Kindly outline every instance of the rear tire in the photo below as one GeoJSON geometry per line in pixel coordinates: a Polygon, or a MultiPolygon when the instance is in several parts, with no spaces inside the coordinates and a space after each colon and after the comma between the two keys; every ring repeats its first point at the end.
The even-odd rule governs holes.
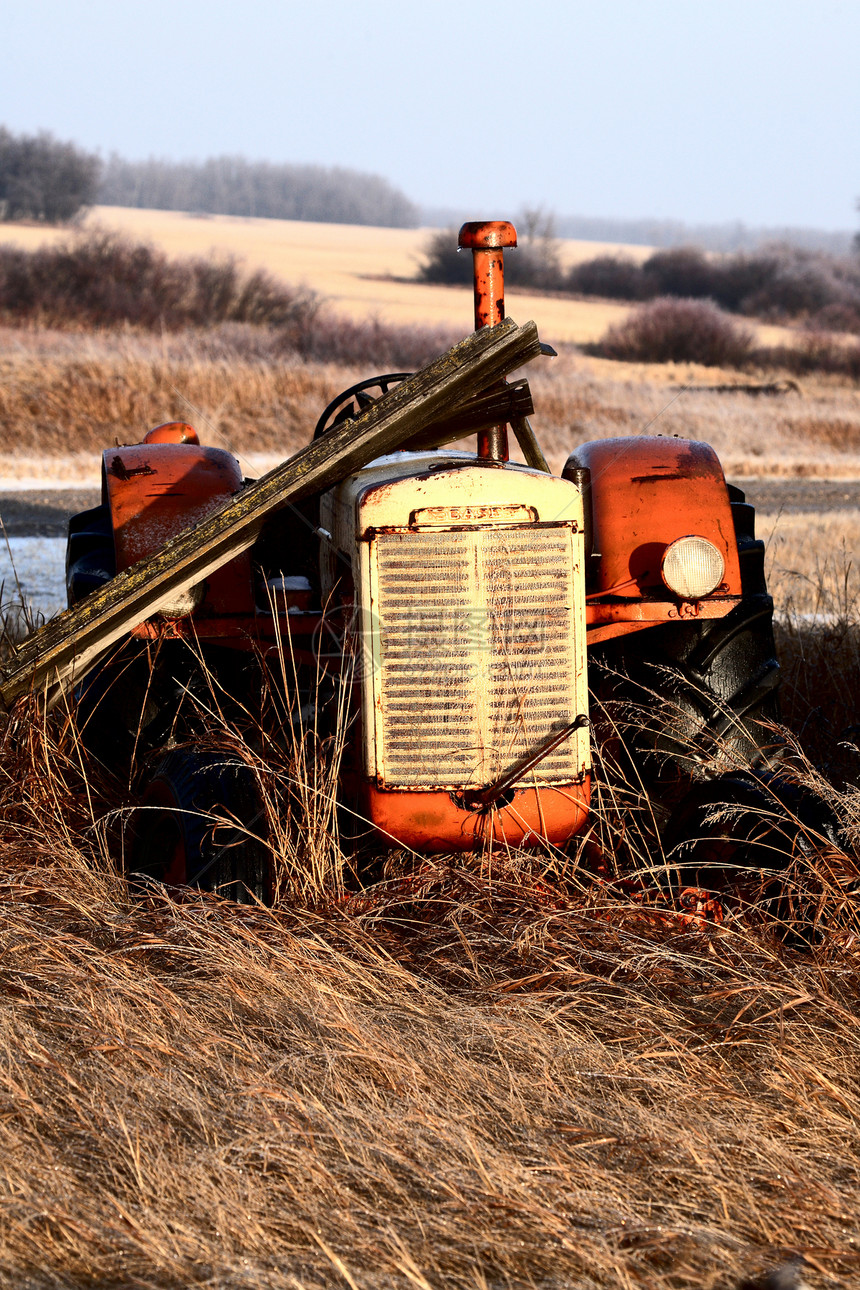
{"type": "Polygon", "coordinates": [[[107,505],[103,504],[72,516],[69,521],[66,555],[66,575],[67,597],[70,608],[90,593],[102,586],[116,574],[116,562],[111,514],[107,505]]]}
{"type": "Polygon", "coordinates": [[[158,882],[170,887],[188,886],[214,892],[242,903],[271,900],[270,853],[265,843],[266,815],[251,767],[233,755],[207,750],[177,749],[168,753],[147,785],[134,821],[131,848],[130,876],[141,882],[158,882]]]}

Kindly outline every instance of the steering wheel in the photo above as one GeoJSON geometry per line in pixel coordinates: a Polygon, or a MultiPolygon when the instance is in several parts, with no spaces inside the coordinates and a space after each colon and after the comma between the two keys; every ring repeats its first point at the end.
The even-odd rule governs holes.
{"type": "Polygon", "coordinates": [[[314,429],[313,436],[314,441],[335,427],[354,419],[378,398],[387,393],[389,389],[411,376],[412,372],[402,372],[384,374],[369,378],[350,387],[339,394],[329,403],[322,413],[314,429]],[[374,389],[378,391],[375,395],[370,393],[374,389]]]}

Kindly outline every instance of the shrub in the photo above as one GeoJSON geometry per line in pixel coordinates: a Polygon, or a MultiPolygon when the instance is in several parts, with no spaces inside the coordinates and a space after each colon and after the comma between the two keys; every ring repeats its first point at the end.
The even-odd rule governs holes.
{"type": "Polygon", "coordinates": [[[630,361],[653,362],[694,362],[712,366],[739,366],[748,360],[753,346],[753,333],[731,319],[710,302],[662,297],[638,307],[620,323],[610,327],[594,351],[606,357],[630,361]]]}
{"type": "Polygon", "coordinates": [[[417,279],[427,283],[453,285],[469,285],[472,281],[472,257],[470,253],[457,249],[457,230],[448,228],[431,234],[423,253],[424,259],[419,265],[417,279]]]}
{"type": "Polygon", "coordinates": [[[563,282],[564,289],[575,293],[612,299],[636,300],[645,298],[646,289],[640,265],[627,257],[606,255],[577,264],[570,269],[563,282]]]}
{"type": "Polygon", "coordinates": [[[303,329],[288,328],[281,339],[283,349],[310,361],[368,365],[377,372],[414,370],[427,364],[463,336],[444,326],[431,327],[391,324],[376,318],[357,320],[342,317],[327,309],[322,309],[315,317],[311,326],[303,329]]]}
{"type": "Polygon", "coordinates": [[[815,372],[847,377],[855,381],[860,381],[860,343],[846,344],[833,333],[810,327],[800,334],[797,345],[765,347],[755,350],[753,357],[756,364],[761,367],[788,371],[796,375],[804,375],[815,372]]]}
{"type": "Polygon", "coordinates": [[[860,300],[856,305],[841,303],[836,303],[828,305],[811,316],[808,321],[810,329],[834,332],[847,332],[860,333],[860,300]]]}
{"type": "Polygon", "coordinates": [[[647,300],[662,296],[709,299],[728,311],[776,319],[813,318],[825,311],[835,311],[822,317],[822,325],[834,326],[843,313],[849,319],[849,330],[855,330],[854,317],[860,314],[860,266],[854,261],[786,246],[775,246],[761,252],[712,259],[696,248],[687,247],[657,252],[641,265],[618,257],[601,256],[576,266],[567,276],[564,288],[584,294],[632,300],[647,300]]]}
{"type": "MultiPolygon", "coordinates": [[[[0,246],[0,320],[14,324],[36,322],[57,326],[112,328],[129,324],[147,330],[214,327],[226,324],[252,325],[256,330],[252,348],[257,357],[295,355],[313,361],[370,364],[379,371],[413,369],[424,365],[461,337],[449,328],[390,324],[378,319],[353,320],[338,315],[309,290],[292,288],[260,269],[247,274],[233,259],[170,259],[151,245],[132,242],[109,232],[78,236],[64,244],[27,251],[11,246],[0,246]]],[[[250,345],[247,331],[243,344],[250,345]]]]}
{"type": "Polygon", "coordinates": [[[84,152],[71,143],[56,140],[48,133],[16,137],[0,126],[0,220],[7,221],[29,219],[58,223],[71,221],[84,206],[91,205],[95,199],[101,165],[97,156],[84,152]]]}
{"type": "Polygon", "coordinates": [[[661,296],[700,298],[715,296],[715,266],[700,249],[692,247],[681,247],[657,252],[643,263],[641,271],[645,289],[643,294],[650,298],[661,296]]]}
{"type": "Polygon", "coordinates": [[[261,270],[246,275],[233,259],[209,260],[199,258],[174,261],[149,244],[136,243],[112,233],[98,232],[79,236],[63,244],[26,251],[10,246],[0,246],[0,316],[12,324],[34,320],[61,326],[76,325],[108,327],[126,324],[172,330],[189,325],[206,326],[225,321],[263,323],[275,326],[305,327],[320,305],[313,293],[288,287],[261,270]]]}

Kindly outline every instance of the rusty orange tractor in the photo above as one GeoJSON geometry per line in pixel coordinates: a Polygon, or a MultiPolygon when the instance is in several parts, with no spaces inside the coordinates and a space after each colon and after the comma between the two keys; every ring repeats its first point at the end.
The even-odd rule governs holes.
{"type": "MultiPolygon", "coordinates": [[[[384,845],[437,854],[473,848],[483,842],[564,847],[589,827],[594,742],[614,748],[665,816],[699,786],[747,771],[746,791],[756,793],[756,775],[767,769],[778,674],[761,544],[755,537],[753,508],[726,481],[714,450],[703,442],[647,435],[574,444],[560,477],[551,475],[527,421],[523,390],[507,421],[478,426],[476,453],[406,444],[318,495],[274,514],[255,544],[137,627],[125,646],[92,671],[78,690],[81,720],[91,751],[112,767],[142,766],[143,789],[134,865],[170,884],[190,883],[266,895],[266,842],[218,849],[207,823],[216,807],[239,819],[255,808],[247,768],[205,749],[206,702],[187,703],[204,682],[241,705],[252,704],[267,653],[287,651],[291,668],[285,712],[308,712],[320,677],[347,681],[350,719],[339,787],[345,805],[384,845]],[[528,464],[509,461],[508,427],[513,427],[528,464]]],[[[171,423],[147,432],[141,442],[104,452],[102,503],[70,523],[67,570],[70,605],[153,551],[246,486],[231,453],[202,445],[190,425],[171,423]]],[[[476,328],[504,319],[503,253],[517,243],[510,223],[466,223],[458,243],[474,256],[476,328]]],[[[324,411],[314,436],[342,426],[406,375],[389,372],[349,388],[324,411]]]]}

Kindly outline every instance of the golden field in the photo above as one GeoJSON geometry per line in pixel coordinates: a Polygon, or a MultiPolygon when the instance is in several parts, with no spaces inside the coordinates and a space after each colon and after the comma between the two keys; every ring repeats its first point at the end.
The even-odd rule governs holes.
{"type": "MultiPolygon", "coordinates": [[[[158,246],[172,256],[235,255],[252,268],[264,268],[289,283],[306,284],[330,301],[338,311],[352,318],[377,317],[391,323],[449,325],[468,331],[472,320],[471,294],[467,289],[410,283],[432,229],[396,229],[222,216],[206,216],[115,207],[94,207],[83,224],[85,228],[97,225],[158,246]]],[[[531,317],[539,321],[542,336],[552,344],[594,342],[629,310],[622,304],[556,298],[511,290],[508,294],[508,312],[520,323],[531,317]]],[[[650,248],[568,240],[560,241],[561,257],[565,266],[606,253],[624,254],[640,260],[650,254],[650,248]]],[[[66,230],[8,224],[0,232],[0,240],[29,248],[68,237],[66,230]]],[[[786,329],[764,326],[758,329],[762,344],[782,344],[786,329]]]]}

